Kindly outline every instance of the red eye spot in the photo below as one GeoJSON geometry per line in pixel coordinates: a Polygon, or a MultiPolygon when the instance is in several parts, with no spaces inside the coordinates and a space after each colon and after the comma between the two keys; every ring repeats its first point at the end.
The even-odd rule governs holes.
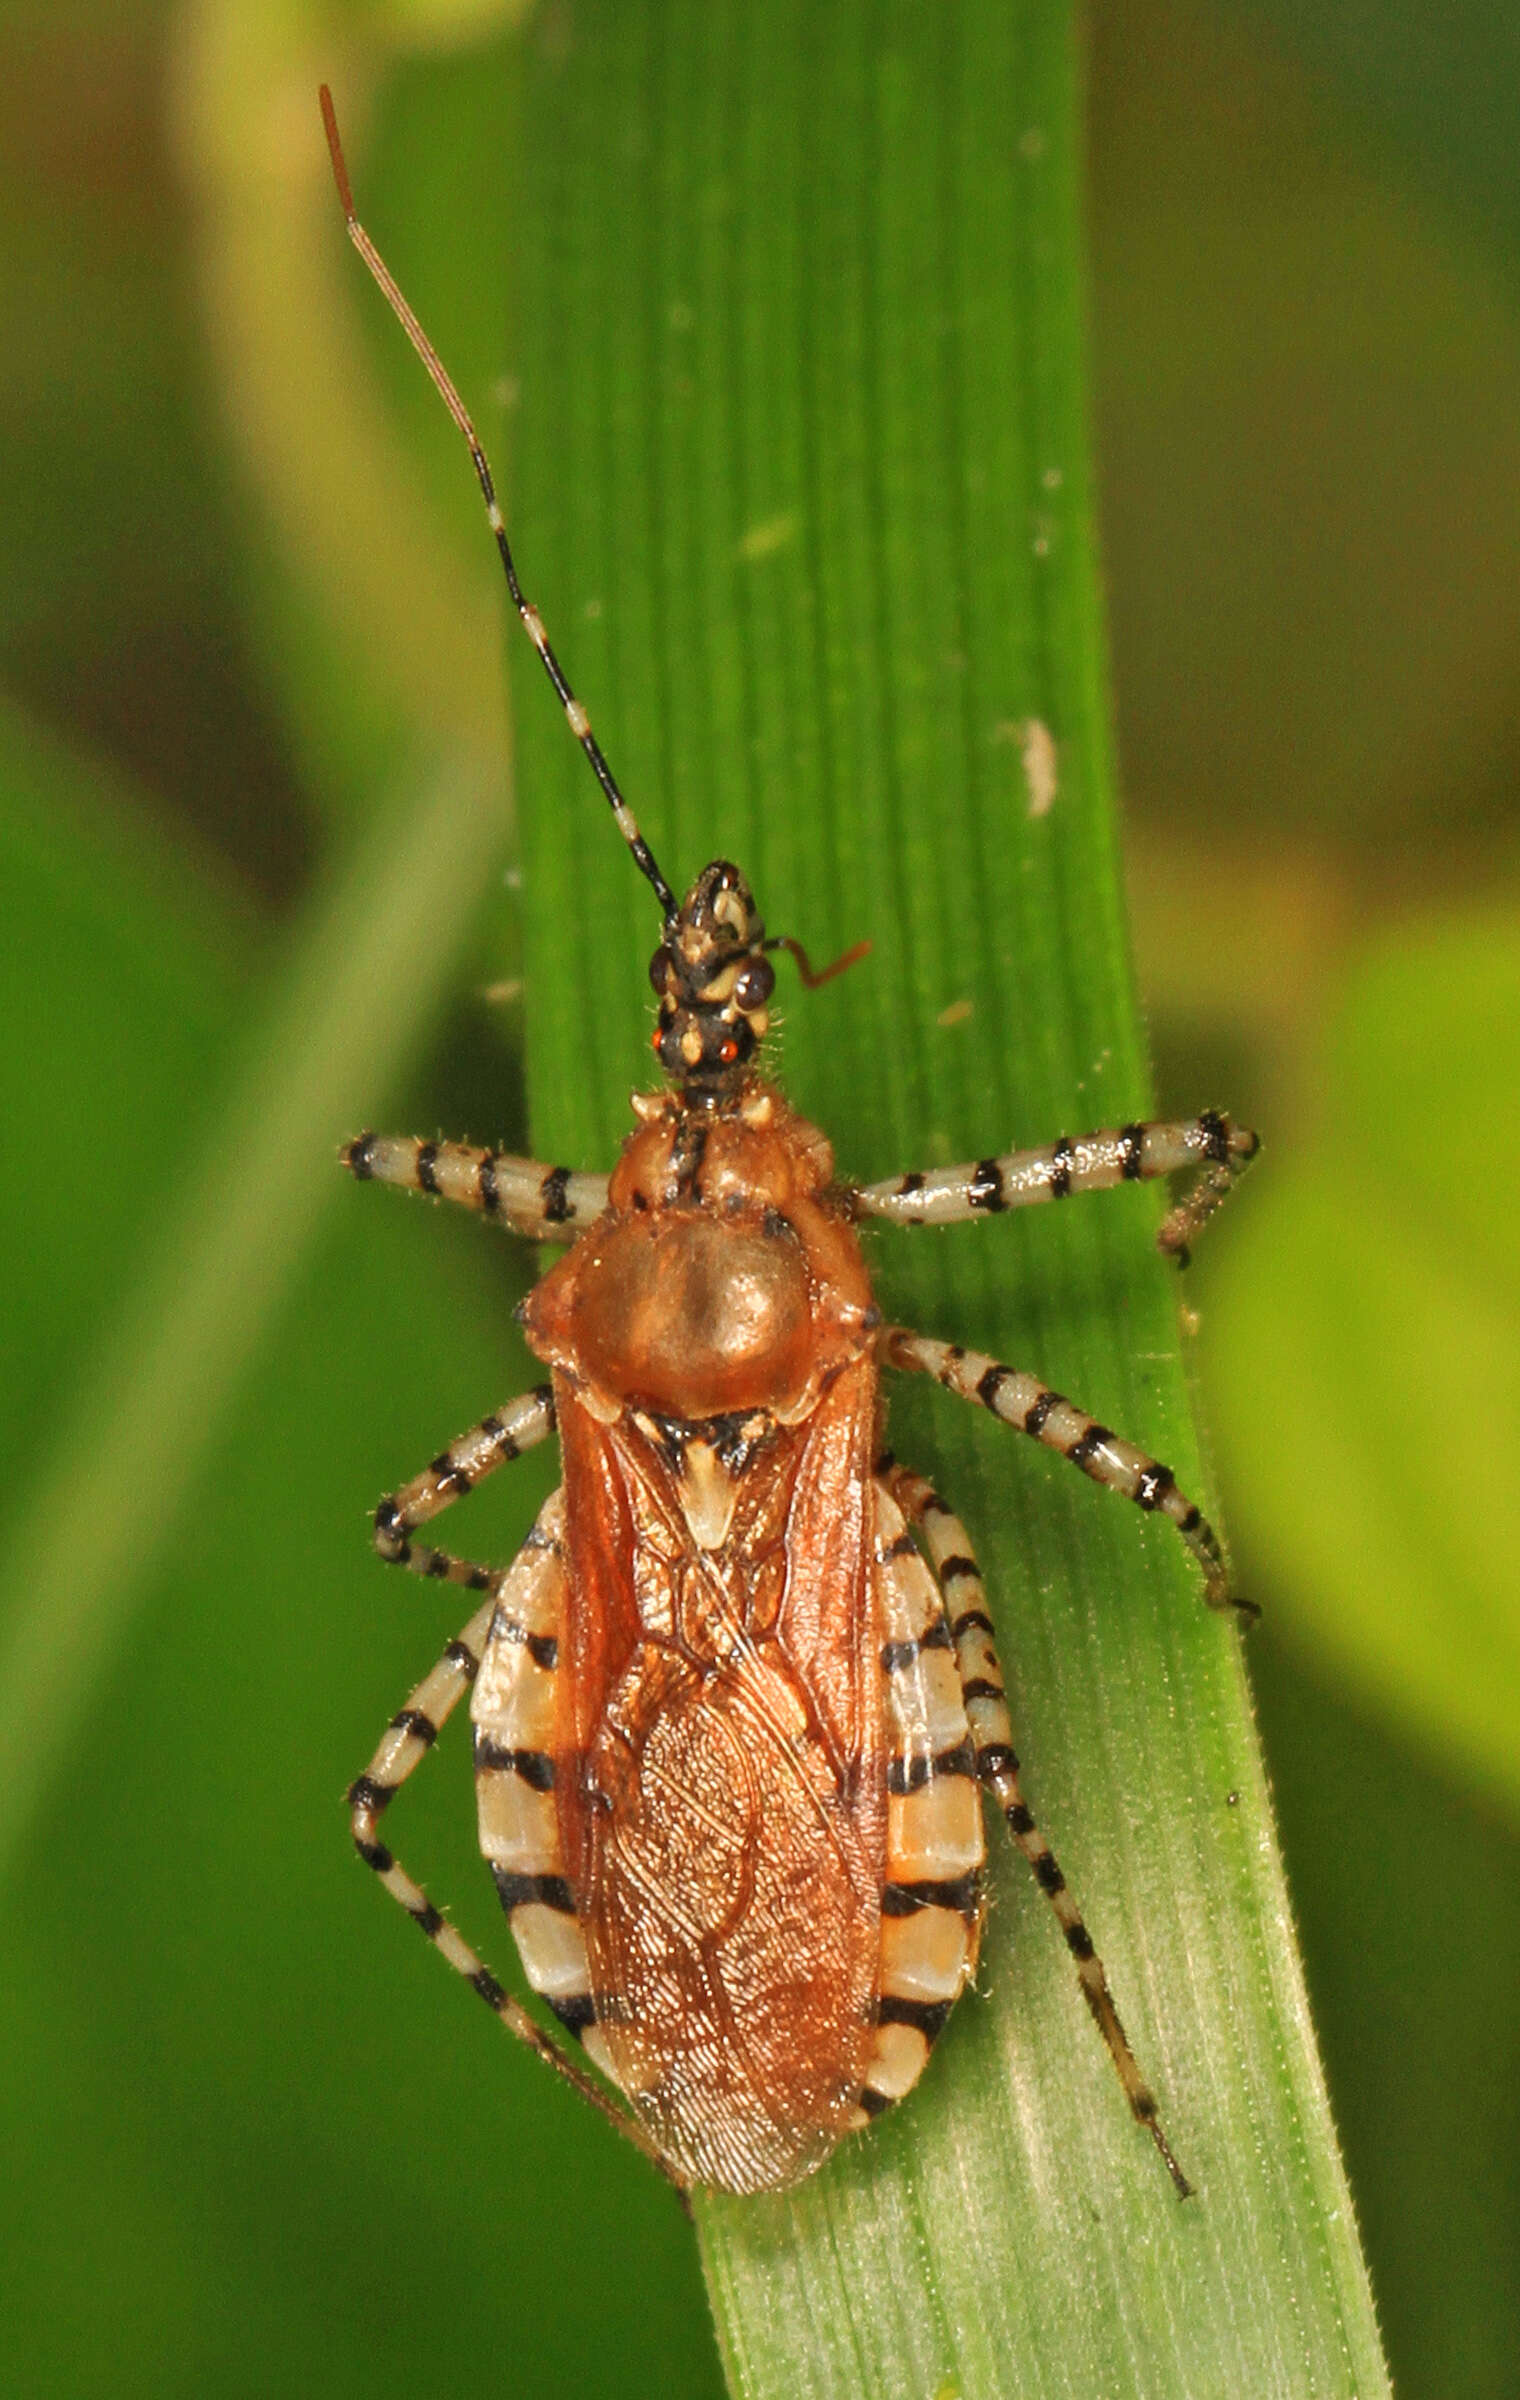
{"type": "Polygon", "coordinates": [[[658,1054],[661,1044],[663,1028],[657,1025],[652,1035],[651,1044],[652,1049],[658,1054]]]}
{"type": "Polygon", "coordinates": [[[738,1043],[731,1038],[727,1038],[723,1043],[720,1050],[720,1058],[722,1063],[732,1063],[738,1057],[738,1043]]]}

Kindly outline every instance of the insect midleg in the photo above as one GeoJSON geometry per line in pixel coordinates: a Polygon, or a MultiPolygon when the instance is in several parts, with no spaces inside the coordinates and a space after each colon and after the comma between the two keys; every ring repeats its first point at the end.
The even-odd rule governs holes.
{"type": "Polygon", "coordinates": [[[907,1225],[951,1223],[1191,1168],[1199,1170],[1194,1185],[1166,1217],[1157,1235],[1158,1248],[1186,1263],[1189,1239],[1221,1203],[1260,1148],[1258,1135],[1211,1110],[1184,1122],[1137,1122],[1029,1149],[922,1173],[912,1173],[859,1188],[851,1195],[857,1213],[907,1225]]]}
{"type": "Polygon", "coordinates": [[[671,2172],[636,2123],[539,2027],[447,1920],[379,1838],[379,1819],[398,1790],[436,1742],[439,1731],[475,1679],[498,1603],[494,1591],[391,1721],[365,1772],[352,1784],[348,1794],[355,1848],[383,1885],[458,1975],[483,1999],[504,2026],[561,2075],[664,2172],[671,2172]]]}
{"type": "Polygon", "coordinates": [[[1192,2191],[1161,2129],[1155,2098],[1140,2071],[1117,2010],[1103,1965],[1068,1883],[1024,1797],[1003,1680],[983,1583],[964,1526],[925,1479],[887,1458],[877,1467],[909,1525],[919,1528],[946,1609],[961,1692],[980,1779],[997,1801],[1010,1831],[1052,1907],[1076,1967],[1083,1994],[1111,2056],[1133,2115],[1151,2136],[1181,2197],[1192,2191]]]}
{"type": "Polygon", "coordinates": [[[552,1388],[545,1384],[483,1420],[437,1456],[425,1470],[379,1503],[374,1516],[374,1545],[383,1559],[425,1577],[451,1581],[473,1590],[485,1590],[497,1582],[499,1570],[455,1557],[449,1552],[411,1542],[411,1532],[480,1483],[483,1477],[545,1439],[555,1426],[552,1388]]]}
{"type": "Polygon", "coordinates": [[[1214,1609],[1231,1607],[1248,1620],[1260,1614],[1254,1604],[1234,1594],[1219,1540],[1197,1506],[1178,1487],[1171,1469],[1120,1437],[1032,1375],[1011,1368],[987,1356],[897,1327],[889,1327],[877,1338],[882,1358],[900,1371],[929,1373],[947,1390],[982,1406],[1002,1422],[1055,1450],[1090,1477],[1146,1511],[1163,1513],[1175,1527],[1204,1572],[1206,1601],[1214,1609]]]}
{"type": "Polygon", "coordinates": [[[551,1241],[570,1238],[606,1208],[608,1178],[457,1142],[380,1135],[369,1130],[344,1146],[339,1161],[359,1180],[371,1180],[449,1200],[488,1216],[525,1238],[551,1241]]]}
{"type": "Polygon", "coordinates": [[[892,1742],[887,1761],[887,1869],[882,1892],[876,2035],[858,2099],[857,2126],[901,2099],[914,2086],[974,1964],[982,1919],[981,1869],[986,1851],[981,1804],[967,1713],[940,1590],[912,1538],[893,1493],[878,1480],[875,1488],[874,1559],[886,1722],[892,1742]]]}

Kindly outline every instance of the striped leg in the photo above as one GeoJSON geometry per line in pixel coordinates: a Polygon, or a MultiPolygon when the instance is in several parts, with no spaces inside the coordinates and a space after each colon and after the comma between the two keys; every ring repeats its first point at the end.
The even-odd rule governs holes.
{"type": "Polygon", "coordinates": [[[1196,1183],[1163,1222],[1157,1237],[1159,1248],[1186,1264],[1189,1240],[1223,1199],[1260,1148],[1257,1134],[1210,1110],[1186,1122],[1135,1123],[1073,1139],[1064,1136],[1047,1147],[1016,1152],[924,1173],[912,1173],[855,1190],[855,1212],[906,1225],[944,1224],[1196,1167],[1196,1183]]]}
{"type": "Polygon", "coordinates": [[[1077,1970],[1083,1994],[1109,2051],[1133,2115],[1151,2136],[1181,2198],[1192,2191],[1160,2127],[1155,2098],[1140,2072],[1116,2008],[1101,1960],[1064,1876],[1024,1798],[991,1619],[986,1609],[984,1588],[965,1529],[925,1479],[884,1458],[877,1466],[908,1522],[920,1529],[949,1614],[949,1631],[979,1776],[995,1797],[1012,1834],[1054,1910],[1077,1970]]]}
{"type": "Polygon", "coordinates": [[[981,1807],[967,1714],[940,1591],[919,1553],[891,1490],[878,1479],[874,1495],[874,1612],[886,1693],[888,1822],[886,1879],[882,1891],[876,2032],[852,2124],[862,2125],[905,2096],[921,2075],[935,2042],[975,1964],[982,1919],[981,1870],[986,1852],[981,1807]]]}
{"type": "Polygon", "coordinates": [[[1170,1469],[1127,1442],[1031,1375],[1014,1370],[986,1356],[899,1328],[886,1328],[879,1338],[882,1357],[901,1371],[931,1374],[944,1388],[981,1405],[1001,1421],[1051,1447],[1093,1479],[1147,1511],[1158,1511],[1172,1521],[1204,1573],[1206,1601],[1214,1609],[1232,1608],[1248,1621],[1260,1614],[1255,1604],[1234,1595],[1219,1540],[1197,1506],[1180,1490],[1170,1469]]]}
{"type": "Polygon", "coordinates": [[[449,1200],[477,1211],[532,1240],[568,1239],[606,1209],[608,1178],[459,1143],[380,1135],[368,1130],[341,1149],[340,1161],[359,1180],[371,1180],[449,1200]]]}
{"type": "Polygon", "coordinates": [[[566,2057],[442,1915],[379,1837],[379,1819],[396,1793],[436,1741],[439,1731],[479,1671],[482,1653],[498,1604],[494,1596],[485,1603],[392,1720],[365,1772],[353,1783],[348,1794],[354,1842],[360,1856],[450,1966],[479,1994],[504,2026],[558,2072],[655,2163],[669,2173],[641,2131],[577,2063],[566,2057]]]}
{"type": "Polygon", "coordinates": [[[426,1577],[451,1581],[484,1592],[498,1580],[498,1570],[458,1558],[445,1551],[411,1542],[411,1532],[462,1496],[500,1465],[511,1462],[547,1437],[555,1423],[552,1388],[545,1384],[483,1420],[436,1457],[426,1470],[380,1502],[374,1517],[374,1544],[382,1558],[426,1577]]]}

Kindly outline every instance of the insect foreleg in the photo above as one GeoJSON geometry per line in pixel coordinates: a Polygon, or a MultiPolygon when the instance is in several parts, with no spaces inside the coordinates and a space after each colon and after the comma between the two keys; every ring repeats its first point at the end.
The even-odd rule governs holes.
{"type": "Polygon", "coordinates": [[[670,2172],[634,2121],[540,2028],[439,1911],[379,1837],[379,1817],[436,1741],[439,1731],[475,1679],[496,1606],[494,1591],[391,1721],[368,1767],[349,1789],[353,1837],[357,1852],[428,1940],[492,2010],[502,2024],[578,2090],[665,2173],[670,2172]]]}
{"type": "Polygon", "coordinates": [[[382,1558],[426,1577],[451,1581],[473,1590],[486,1590],[496,1579],[497,1571],[411,1540],[412,1531],[468,1492],[488,1474],[544,1440],[554,1427],[552,1388],[545,1384],[486,1418],[440,1453],[423,1472],[380,1502],[374,1517],[374,1544],[382,1558]]]}
{"type": "Polygon", "coordinates": [[[1072,1892],[1025,1799],[985,1591],[965,1528],[925,1479],[900,1466],[879,1462],[878,1468],[909,1524],[919,1530],[943,1595],[980,1779],[996,1800],[1012,1834],[1053,1909],[1076,1967],[1083,1994],[1109,2051],[1133,2115],[1152,2138],[1180,2196],[1192,2192],[1160,2126],[1155,2098],[1139,2069],[1112,1996],[1105,1970],[1072,1892]]]}
{"type": "Polygon", "coordinates": [[[465,1144],[365,1133],[343,1147],[339,1159],[358,1180],[373,1180],[456,1202],[495,1220],[528,1239],[567,1239],[603,1212],[607,1202],[607,1178],[465,1144]]]}
{"type": "Polygon", "coordinates": [[[1133,1123],[1076,1138],[1062,1137],[1053,1144],[872,1184],[853,1192],[856,1213],[906,1225],[947,1224],[1195,1167],[1198,1179],[1158,1229],[1158,1247],[1185,1264],[1189,1240],[1223,1199],[1259,1149],[1259,1136],[1215,1111],[1183,1122],[1133,1123]]]}
{"type": "Polygon", "coordinates": [[[1157,1511],[1172,1521],[1204,1573],[1207,1604],[1216,1609],[1231,1607],[1244,1617],[1254,1618],[1260,1611],[1234,1594],[1219,1540],[1197,1506],[1179,1489],[1171,1469],[1117,1435],[1036,1378],[983,1355],[899,1328],[886,1328],[879,1338],[880,1355],[900,1371],[931,1374],[945,1389],[982,1406],[1001,1421],[1052,1448],[1092,1478],[1148,1512],[1157,1511]]]}

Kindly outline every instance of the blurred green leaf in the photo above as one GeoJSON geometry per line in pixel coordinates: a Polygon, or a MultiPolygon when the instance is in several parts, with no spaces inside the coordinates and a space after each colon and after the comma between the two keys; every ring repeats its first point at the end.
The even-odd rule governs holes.
{"type": "Polygon", "coordinates": [[[1361,914],[1462,875],[1516,867],[1513,562],[1520,545],[1520,335],[1513,298],[1398,177],[1378,173],[1350,109],[1236,8],[1201,0],[1111,0],[1093,13],[1093,234],[1100,450],[1127,805],[1139,823],[1131,857],[1173,896],[1184,953],[1166,971],[1195,990],[1233,984],[1237,948],[1218,942],[1217,909],[1240,919],[1239,850],[1249,847],[1302,886],[1312,920],[1342,850],[1355,857],[1343,906],[1361,914]]]}
{"type": "Polygon", "coordinates": [[[1520,2097],[1512,2067],[1520,2055],[1520,1837],[1517,1827],[1429,1768],[1430,1744],[1407,1742],[1382,1709],[1373,1717],[1325,1675],[1325,1660],[1278,1636],[1274,1593],[1260,1586],[1271,1613],[1253,1642],[1253,1673],[1300,1937],[1365,2241],[1377,2281],[1379,2313],[1400,2400],[1513,2400],[1520,2296],[1520,2097]]]}
{"type": "Polygon", "coordinates": [[[35,718],[109,758],[152,799],[161,831],[180,822],[238,864],[264,893],[289,892],[306,861],[305,822],[287,783],[285,738],[269,696],[253,682],[237,587],[240,524],[228,497],[201,367],[201,342],[185,281],[184,207],[160,152],[164,58],[172,53],[160,8],[94,0],[16,0],[0,14],[0,313],[8,330],[0,363],[0,437],[7,463],[7,500],[0,518],[0,676],[35,718]]]}
{"type": "Polygon", "coordinates": [[[1520,1180],[1520,1122],[1507,1098],[1520,1045],[1520,927],[1508,912],[1445,919],[1383,945],[1357,972],[1330,1027],[1315,1144],[1267,1180],[1238,1239],[1214,1269],[1210,1330],[1221,1448],[1243,1538],[1266,1567],[1290,1628],[1341,1678],[1513,1809],[1520,1800],[1520,1620],[1514,1563],[1520,1552],[1520,1277],[1514,1242],[1514,1195],[1520,1180]]]}
{"type": "MultiPolygon", "coordinates": [[[[425,1025],[490,866],[499,824],[472,769],[438,761],[377,813],[367,840],[313,900],[295,942],[241,1031],[214,1123],[177,1175],[91,1330],[90,1351],[31,1490],[0,1585],[0,1677],[25,1715],[27,1734],[0,1789],[0,1870],[7,1866],[139,1601],[140,1589],[328,1200],[310,1170],[425,1025]]],[[[86,1126],[97,1061],[89,1041],[55,1061],[50,1048],[16,1057],[19,1072],[50,1079],[86,1126]]],[[[104,1173],[131,1164],[130,1141],[121,1160],[102,1159],[104,1173]]],[[[141,921],[150,899],[141,889],[129,914],[141,921]]],[[[28,1005],[47,1007],[43,976],[28,1005]]]]}
{"type": "Polygon", "coordinates": [[[1302,56],[1419,180],[1442,198],[1467,233],[1490,250],[1514,288],[1520,273],[1520,204],[1514,171],[1516,93],[1520,86],[1520,24],[1506,0],[1449,0],[1433,11],[1421,0],[1231,0],[1236,12],[1267,27],[1302,56]]]}
{"type": "Polygon", "coordinates": [[[23,1127],[34,1170],[0,1180],[0,1251],[28,1266],[7,1293],[5,1343],[11,1370],[0,1382],[0,1433],[7,1457],[19,1461],[52,1429],[85,1344],[94,1336],[190,1148],[223,1071],[239,987],[253,962],[252,924],[207,876],[186,907],[196,870],[187,856],[171,878],[142,800],[96,764],[0,702],[0,886],[5,896],[5,939],[0,944],[0,1011],[7,1033],[0,1059],[0,1109],[15,1138],[23,1127]]]}
{"type": "MultiPolygon", "coordinates": [[[[258,505],[258,537],[237,563],[264,662],[305,770],[305,792],[337,830],[364,826],[400,755],[447,755],[494,784],[496,822],[510,829],[510,792],[502,773],[506,723],[499,664],[500,596],[466,491],[435,501],[442,478],[417,463],[396,422],[370,361],[385,305],[353,268],[315,107],[319,79],[335,82],[355,174],[368,169],[368,87],[395,42],[423,38],[417,24],[377,30],[364,65],[343,72],[347,48],[319,0],[285,11],[244,0],[194,0],[171,58],[168,89],[178,168],[197,201],[194,223],[201,308],[238,471],[258,505]]],[[[471,56],[427,64],[418,82],[436,87],[450,132],[440,156],[469,164],[490,139],[496,84],[471,56]]],[[[461,303],[449,325],[471,327],[470,355],[481,349],[479,283],[474,311],[461,303]]],[[[425,236],[435,202],[424,186],[416,218],[425,236]]],[[[491,220],[483,219],[489,292],[491,220]]],[[[413,392],[406,413],[426,413],[413,392]]]]}

